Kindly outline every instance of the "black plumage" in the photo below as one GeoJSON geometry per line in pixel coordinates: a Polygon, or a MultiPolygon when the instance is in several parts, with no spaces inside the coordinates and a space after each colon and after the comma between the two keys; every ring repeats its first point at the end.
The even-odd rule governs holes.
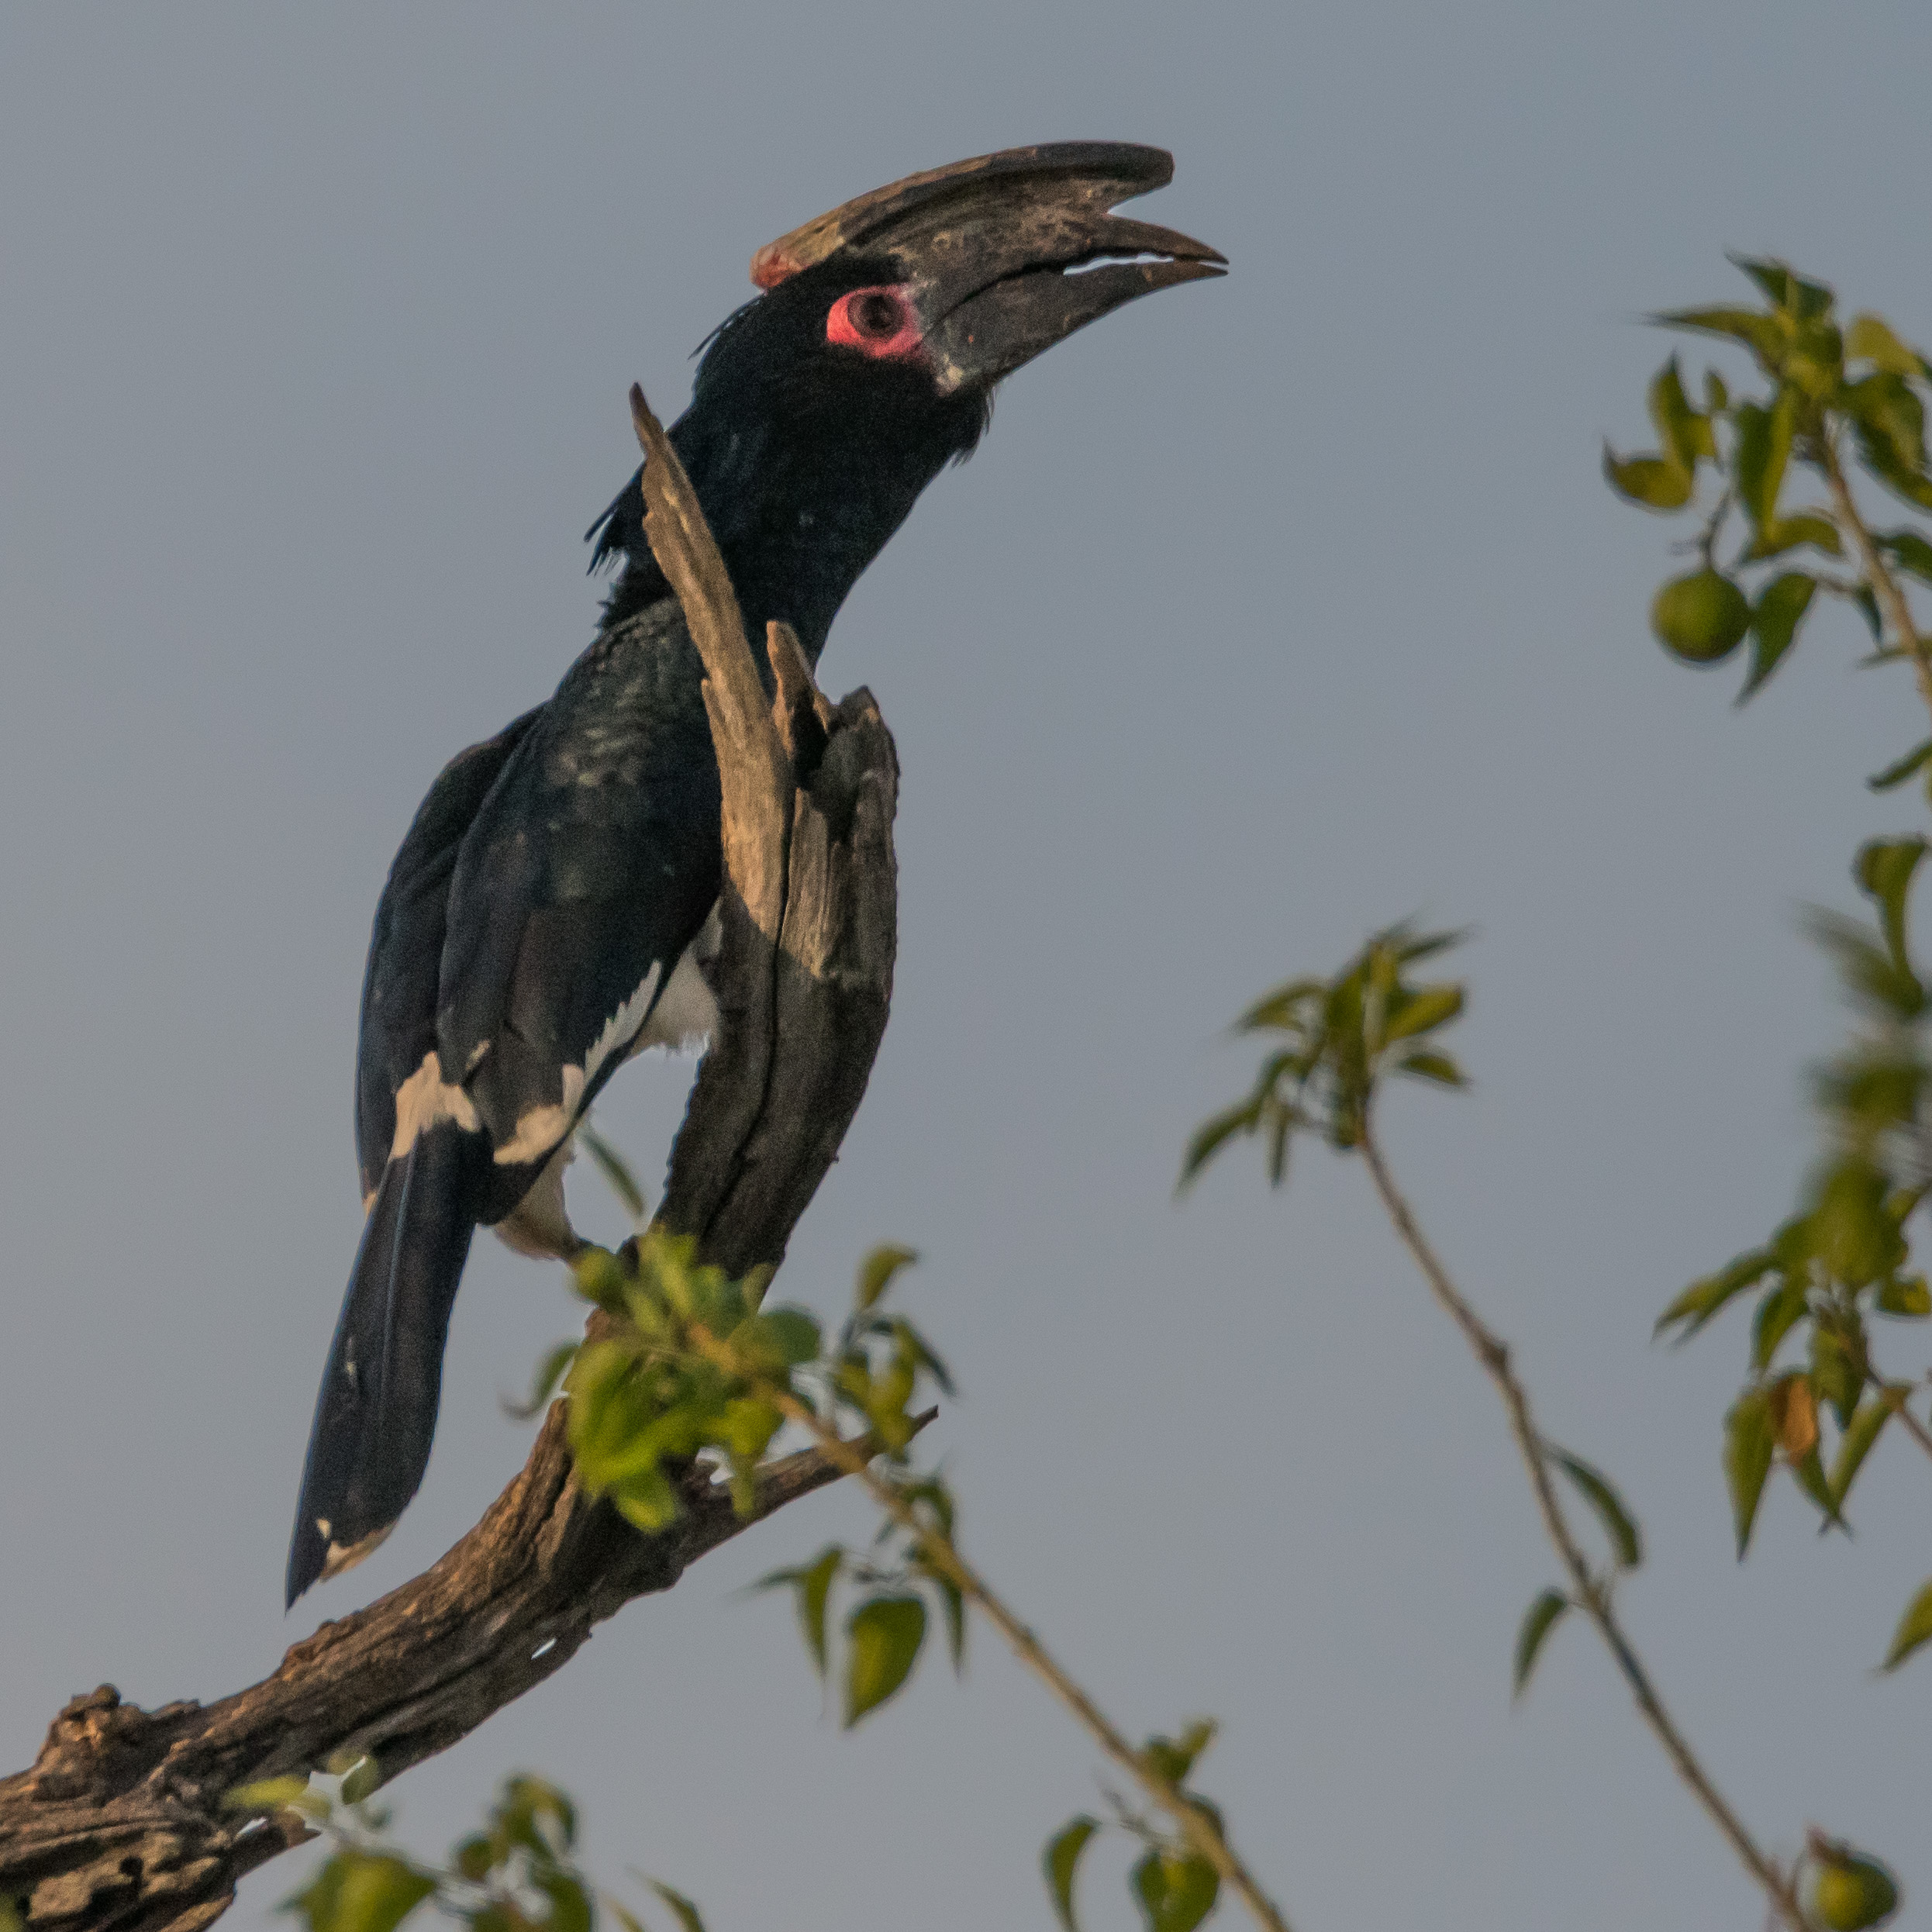
{"type": "MultiPolygon", "coordinates": [[[[355,1561],[388,1530],[420,1483],[434,1427],[447,1323],[474,1227],[488,1225],[530,1251],[568,1251],[558,1165],[581,1113],[627,1055],[705,1019],[697,953],[720,886],[719,782],[701,692],[702,669],[679,607],[644,542],[636,478],[592,528],[597,558],[622,564],[598,635],[547,702],[444,768],[404,839],[378,909],[364,982],[356,1133],[368,1217],[318,1402],[288,1568],[288,1596],[355,1561]]],[[[1151,288],[1213,272],[1213,250],[1106,212],[1113,202],[1164,181],[1171,165],[1157,150],[1083,144],[988,157],[865,197],[761,252],[754,272],[768,290],[721,327],[703,353],[689,409],[670,433],[717,539],[752,640],[783,619],[815,664],[841,602],[938,471],[978,443],[998,378],[1093,316],[1151,288]],[[1140,251],[1163,259],[1065,274],[1076,263],[1140,251]]]]}

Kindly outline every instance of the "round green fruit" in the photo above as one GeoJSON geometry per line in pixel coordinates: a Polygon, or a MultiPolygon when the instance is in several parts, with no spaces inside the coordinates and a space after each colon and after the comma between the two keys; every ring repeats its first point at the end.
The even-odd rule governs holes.
{"type": "Polygon", "coordinates": [[[1744,637],[1751,622],[1750,606],[1743,592],[1732,580],[1719,571],[1706,569],[1668,581],[1658,592],[1650,613],[1653,630],[1665,647],[1682,661],[1702,664],[1716,663],[1728,655],[1744,637]]]}
{"type": "Polygon", "coordinates": [[[1874,1860],[1854,1855],[1819,1863],[1813,1885],[1813,1910],[1818,1921],[1830,1932],[1863,1932],[1889,1917],[1897,1908],[1899,1896],[1895,1881],[1884,1867],[1874,1860]]]}

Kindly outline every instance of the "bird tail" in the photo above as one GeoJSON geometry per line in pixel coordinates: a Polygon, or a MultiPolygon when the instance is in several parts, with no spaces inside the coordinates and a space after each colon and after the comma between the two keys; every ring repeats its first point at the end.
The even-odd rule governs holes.
{"type": "Polygon", "coordinates": [[[420,1131],[406,1156],[386,1167],[372,1204],[336,1332],[312,1427],[287,1571],[287,1602],[291,1605],[313,1582],[357,1563],[385,1537],[419,1487],[426,1466],[439,1406],[441,1368],[449,1319],[475,1226],[465,1180],[474,1139],[446,1120],[420,1131]]]}

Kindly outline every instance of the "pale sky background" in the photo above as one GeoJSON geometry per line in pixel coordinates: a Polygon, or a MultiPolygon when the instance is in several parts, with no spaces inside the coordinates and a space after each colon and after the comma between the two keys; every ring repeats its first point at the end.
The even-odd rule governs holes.
{"type": "MultiPolygon", "coordinates": [[[[1828,981],[1794,928],[1806,901],[1845,904],[1860,837],[1918,823],[1861,778],[1923,733],[1905,680],[1852,670],[1856,620],[1815,623],[1791,668],[1741,716],[1735,668],[1701,678],[1668,664],[1644,629],[1674,527],[1619,506],[1597,472],[1599,436],[1642,443],[1644,385],[1665,348],[1646,309],[1744,294],[1724,250],[1782,251],[1912,334],[1932,336],[1932,258],[1923,247],[1931,21],[1909,0],[1193,6],[13,6],[0,13],[0,1763],[23,1765],[69,1694],[109,1679],[147,1704],[251,1681],[323,1616],[340,1615],[440,1554],[525,1455],[498,1396],[577,1315],[555,1273],[479,1244],[460,1303],[427,1486],[388,1547],[284,1619],[285,1537],[316,1384],[359,1228],[349,1120],[356,1005],[377,892],[416,801],[442,761],[543,697],[592,633],[581,533],[636,461],[626,387],[674,414],[690,350],[747,293],[750,251],[799,219],[909,171],[1004,145],[1088,136],[1154,142],[1178,157],[1175,187],[1140,207],[1224,249],[1228,280],[1133,305],[1049,354],[1004,392],[980,454],[930,492],[850,602],[822,674],[836,693],[868,682],[895,730],[905,768],[898,995],[875,1081],[792,1254],[787,1295],[836,1309],[857,1255],[896,1238],[926,1257],[908,1302],[951,1357],[964,1399],[933,1432],[961,1496],[968,1544],[1077,1673],[1137,1733],[1218,1713],[1202,1781],[1301,1932],[1756,1927],[1762,1910],[1580,1627],[1512,1711],[1507,1674],[1517,1620],[1552,1579],[1494,1398],[1374,1212],[1364,1176],[1312,1151],[1282,1198],[1246,1154],[1177,1206],[1183,1140],[1250,1070],[1220,1030],[1251,995],[1412,912],[1479,928],[1459,1049],[1480,1082],[1467,1098],[1416,1091],[1388,1130],[1421,1213],[1477,1302],[1515,1341],[1550,1431],[1613,1473],[1644,1520],[1630,1625],[1713,1771],[1782,1852],[1816,1820],[1882,1852],[1915,1890],[1906,1923],[1932,1923],[1932,1661],[1879,1681],[1870,1668],[1932,1553],[1928,1470],[1888,1442],[1861,1485],[1857,1544],[1821,1543],[1782,1491],[1741,1570],[1717,1468],[1718,1420],[1742,1366],[1741,1317],[1681,1355],[1648,1340],[1681,1283],[1765,1232],[1786,1208],[1809,1147],[1800,1071],[1837,1037],[1828,981]]],[[[1056,1707],[977,1631],[968,1682],[929,1659],[912,1693],[852,1736],[822,1713],[786,1604],[735,1593],[835,1535],[864,1536],[849,1497],[811,1500],[630,1608],[558,1677],[392,1791],[405,1836],[439,1852],[516,1767],[580,1796],[591,1863],[609,1882],[635,1863],[702,1902],[712,1930],[1047,1927],[1041,1841],[1094,1803],[1093,1753],[1056,1707]]],[[[654,1174],[686,1069],[633,1068],[601,1111],[654,1174]]],[[[1130,1924],[1123,1845],[1085,1875],[1091,1927],[1130,1924]]],[[[229,1923],[265,1926],[295,1859],[250,1879],[229,1923]]],[[[1916,1368],[1915,1336],[1888,1333],[1888,1361],[1916,1368]]]]}

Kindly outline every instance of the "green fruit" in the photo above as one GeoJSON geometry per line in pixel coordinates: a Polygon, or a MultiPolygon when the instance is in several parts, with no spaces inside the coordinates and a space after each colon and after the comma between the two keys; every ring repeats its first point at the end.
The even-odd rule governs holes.
{"type": "Polygon", "coordinates": [[[1819,1861],[1813,1885],[1813,1916],[1830,1932],[1862,1932],[1889,1917],[1898,1906],[1899,1894],[1896,1883],[1884,1866],[1873,1860],[1855,1854],[1819,1861]]]}
{"type": "Polygon", "coordinates": [[[1714,664],[1728,655],[1744,637],[1751,623],[1750,605],[1739,586],[1720,572],[1706,569],[1670,581],[1660,589],[1651,606],[1652,630],[1667,650],[1682,661],[1697,664],[1714,664]]]}

